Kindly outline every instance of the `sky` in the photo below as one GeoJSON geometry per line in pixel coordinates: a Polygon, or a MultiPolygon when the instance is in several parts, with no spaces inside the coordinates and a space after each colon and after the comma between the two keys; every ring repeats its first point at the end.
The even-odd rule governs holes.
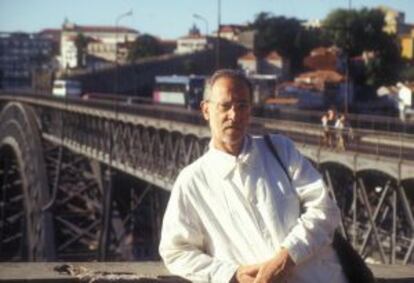
{"type": "Polygon", "coordinates": [[[221,2],[221,24],[243,24],[254,21],[256,15],[261,12],[269,12],[275,15],[282,15],[288,17],[295,17],[299,19],[322,19],[331,11],[336,8],[347,8],[350,3],[353,8],[359,9],[363,7],[376,7],[380,5],[385,5],[404,12],[407,23],[414,23],[414,0],[0,0],[0,31],[7,32],[17,31],[30,32],[37,32],[46,28],[60,28],[65,19],[79,25],[97,25],[114,26],[119,18],[119,25],[136,29],[141,33],[148,33],[164,39],[173,39],[186,35],[193,24],[197,25],[203,34],[208,29],[210,33],[217,30],[218,18],[218,3],[221,2]],[[121,17],[126,13],[132,9],[132,15],[121,17]],[[200,15],[205,21],[195,18],[194,14],[200,15]]]}

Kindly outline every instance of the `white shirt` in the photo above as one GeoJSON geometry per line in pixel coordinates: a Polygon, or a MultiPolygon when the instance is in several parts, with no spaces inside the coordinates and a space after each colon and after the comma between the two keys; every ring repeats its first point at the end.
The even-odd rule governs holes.
{"type": "Polygon", "coordinates": [[[335,123],[335,127],[334,125],[335,128],[340,130],[344,129],[345,126],[343,121],[339,119],[337,119],[335,123]]]}
{"type": "Polygon", "coordinates": [[[164,217],[159,250],[166,266],[171,272],[195,282],[229,282],[239,265],[260,263],[272,258],[281,247],[286,247],[297,266],[285,282],[303,283],[308,282],[345,282],[335,253],[331,246],[333,233],[339,222],[339,210],[330,198],[320,175],[296,149],[291,141],[280,135],[273,135],[272,140],[277,149],[282,160],[288,167],[293,186],[261,137],[245,137],[242,152],[236,157],[214,148],[211,144],[208,152],[181,171],[173,188],[164,217]],[[300,202],[305,212],[300,216],[300,202]]]}

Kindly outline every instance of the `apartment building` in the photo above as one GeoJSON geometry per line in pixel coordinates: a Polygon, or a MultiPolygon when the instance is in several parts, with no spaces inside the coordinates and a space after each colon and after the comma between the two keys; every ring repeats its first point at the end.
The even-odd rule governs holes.
{"type": "Polygon", "coordinates": [[[39,70],[52,68],[53,42],[49,39],[43,37],[39,34],[32,33],[10,32],[0,32],[0,88],[26,88],[31,87],[32,83],[33,73],[39,70]]]}

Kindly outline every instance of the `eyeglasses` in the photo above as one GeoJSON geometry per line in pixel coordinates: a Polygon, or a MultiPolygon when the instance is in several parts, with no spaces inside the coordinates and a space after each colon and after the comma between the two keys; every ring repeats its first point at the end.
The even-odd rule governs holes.
{"type": "Polygon", "coordinates": [[[250,103],[246,101],[225,102],[218,102],[210,100],[208,100],[208,102],[213,103],[217,105],[217,109],[221,112],[226,112],[230,110],[233,106],[233,109],[240,111],[245,111],[249,109],[250,107],[250,103]]]}

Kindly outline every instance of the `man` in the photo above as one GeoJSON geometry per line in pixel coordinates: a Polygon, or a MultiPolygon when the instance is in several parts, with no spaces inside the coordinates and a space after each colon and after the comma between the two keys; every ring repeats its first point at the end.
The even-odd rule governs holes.
{"type": "Polygon", "coordinates": [[[251,108],[252,90],[250,82],[240,73],[230,70],[219,70],[211,77],[207,86],[206,96],[201,105],[203,116],[208,121],[211,131],[211,139],[209,151],[193,163],[182,170],[175,183],[164,218],[160,246],[160,253],[167,267],[171,272],[196,282],[346,282],[334,251],[331,245],[333,233],[339,222],[339,210],[330,199],[320,176],[305,158],[301,156],[288,139],[279,135],[272,136],[272,142],[277,149],[292,178],[291,182],[261,137],[253,137],[247,134],[251,108]]]}

